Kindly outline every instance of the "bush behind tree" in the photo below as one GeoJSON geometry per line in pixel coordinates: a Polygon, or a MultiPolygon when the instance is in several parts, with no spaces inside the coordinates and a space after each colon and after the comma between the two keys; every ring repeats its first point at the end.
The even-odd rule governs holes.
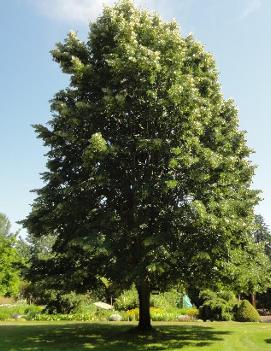
{"type": "MultiPolygon", "coordinates": [[[[156,294],[151,294],[150,301],[150,306],[159,308],[168,309],[176,309],[177,307],[182,308],[182,302],[183,292],[180,292],[176,289],[171,289],[171,290],[163,292],[156,294]]],[[[133,286],[129,289],[124,291],[115,299],[114,305],[115,309],[120,310],[126,311],[134,309],[139,307],[139,303],[138,294],[135,285],[131,285],[133,286]]]]}

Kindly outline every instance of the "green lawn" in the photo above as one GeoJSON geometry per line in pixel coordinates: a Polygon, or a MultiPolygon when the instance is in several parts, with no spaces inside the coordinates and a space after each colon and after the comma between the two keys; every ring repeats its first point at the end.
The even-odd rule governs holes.
{"type": "Polygon", "coordinates": [[[77,351],[82,350],[105,351],[145,351],[153,350],[157,351],[164,350],[173,351],[177,350],[188,351],[202,350],[215,351],[264,351],[271,350],[271,324],[263,323],[259,324],[226,322],[216,323],[154,323],[155,328],[155,332],[150,335],[141,336],[134,333],[131,329],[132,324],[122,323],[69,323],[65,322],[51,323],[40,322],[36,323],[20,322],[22,323],[0,323],[0,351],[33,351],[38,350],[49,351],[64,350],[77,351]]]}

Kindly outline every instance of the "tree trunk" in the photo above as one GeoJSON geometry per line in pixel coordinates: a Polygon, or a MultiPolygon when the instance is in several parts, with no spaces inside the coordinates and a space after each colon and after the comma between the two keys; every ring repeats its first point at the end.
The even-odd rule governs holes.
{"type": "Polygon", "coordinates": [[[256,308],[256,296],[253,292],[251,295],[251,302],[254,308],[256,308]]]}
{"type": "Polygon", "coordinates": [[[138,329],[141,331],[148,331],[152,329],[151,325],[150,312],[150,288],[148,282],[144,281],[141,282],[141,283],[137,285],[137,288],[139,300],[139,320],[138,329]]]}

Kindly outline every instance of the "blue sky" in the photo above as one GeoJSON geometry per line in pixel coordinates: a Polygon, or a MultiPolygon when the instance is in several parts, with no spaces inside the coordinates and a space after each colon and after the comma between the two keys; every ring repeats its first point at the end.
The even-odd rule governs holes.
{"type": "MultiPolygon", "coordinates": [[[[46,151],[43,147],[41,141],[37,139],[31,127],[32,123],[45,123],[50,118],[49,101],[58,90],[66,86],[68,80],[60,71],[57,65],[52,62],[49,52],[58,41],[62,41],[69,30],[74,29],[82,39],[86,39],[89,20],[94,20],[101,11],[103,3],[110,3],[114,1],[86,0],[2,0],[0,4],[0,39],[1,47],[0,64],[1,70],[0,103],[1,134],[0,141],[0,212],[4,212],[10,219],[15,230],[19,227],[14,223],[28,214],[34,194],[29,191],[42,185],[39,175],[44,169],[46,159],[43,155],[46,151]]],[[[165,20],[175,17],[181,27],[182,35],[192,32],[216,58],[223,92],[226,98],[233,97],[239,109],[240,125],[242,129],[246,130],[248,143],[256,152],[252,157],[253,162],[258,165],[254,180],[254,187],[263,191],[262,195],[264,199],[258,207],[257,212],[263,215],[267,223],[271,226],[271,192],[269,179],[271,171],[270,155],[271,151],[271,121],[270,117],[271,69],[270,61],[271,53],[270,39],[271,35],[271,0],[138,0],[137,4],[157,10],[165,20]]]]}

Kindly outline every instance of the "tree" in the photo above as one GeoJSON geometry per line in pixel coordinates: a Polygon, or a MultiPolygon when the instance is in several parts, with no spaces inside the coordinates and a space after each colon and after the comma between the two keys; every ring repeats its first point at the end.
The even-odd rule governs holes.
{"type": "Polygon", "coordinates": [[[256,308],[256,294],[264,292],[271,286],[271,263],[269,257],[265,254],[263,243],[255,243],[248,239],[246,245],[231,251],[231,260],[224,265],[225,267],[224,273],[225,275],[224,282],[228,282],[229,285],[236,294],[251,295],[252,303],[256,308]]]}
{"type": "Polygon", "coordinates": [[[19,292],[21,280],[20,279],[20,270],[22,262],[20,257],[14,247],[14,240],[10,239],[4,238],[0,236],[0,260],[1,264],[0,269],[0,296],[17,296],[19,292]]]}
{"type": "Polygon", "coordinates": [[[264,243],[265,252],[271,260],[271,234],[269,228],[265,222],[263,217],[260,215],[256,215],[255,218],[255,222],[256,228],[253,232],[253,238],[256,243],[264,243]]]}
{"type": "Polygon", "coordinates": [[[37,262],[46,262],[54,256],[53,249],[52,250],[55,240],[55,236],[51,234],[47,234],[46,236],[35,237],[28,234],[25,239],[19,238],[16,242],[16,249],[19,254],[23,260],[24,264],[21,270],[21,276],[23,277],[24,281],[21,287],[21,293],[23,297],[27,299],[30,303],[33,302],[40,304],[47,304],[49,300],[57,294],[50,285],[50,281],[41,275],[40,276],[36,274],[36,268],[37,262]]]}
{"type": "Polygon", "coordinates": [[[7,237],[11,235],[10,232],[11,225],[9,220],[7,216],[5,214],[1,213],[0,214],[0,236],[3,237],[7,237]]]}
{"type": "MultiPolygon", "coordinates": [[[[255,224],[256,228],[252,234],[252,239],[257,243],[261,244],[264,248],[265,254],[269,257],[269,262],[263,266],[259,274],[261,275],[265,274],[265,279],[270,278],[270,270],[268,273],[267,271],[270,266],[271,262],[271,235],[269,227],[266,224],[263,217],[260,215],[255,215],[255,224]]],[[[259,306],[266,308],[270,308],[271,302],[271,286],[269,283],[268,289],[261,289],[261,294],[257,294],[257,301],[259,306]]]]}
{"type": "Polygon", "coordinates": [[[0,214],[0,277],[0,295],[5,296],[16,296],[19,292],[21,280],[20,279],[20,269],[22,264],[22,260],[15,247],[16,243],[16,235],[10,233],[10,229],[11,225],[9,220],[7,216],[1,213],[0,214]]]}
{"type": "Polygon", "coordinates": [[[164,23],[158,15],[139,10],[128,0],[124,0],[111,7],[105,8],[102,16],[92,25],[87,43],[80,41],[74,32],[70,32],[64,43],[58,43],[52,53],[54,59],[71,78],[69,87],[57,93],[51,103],[53,116],[47,126],[35,125],[36,132],[49,149],[47,166],[48,171],[43,174],[44,187],[38,190],[31,212],[24,222],[30,233],[37,237],[51,233],[56,234],[55,257],[45,265],[41,262],[36,271],[45,276],[58,275],[57,280],[65,282],[66,290],[72,286],[87,290],[101,276],[128,287],[134,282],[138,291],[140,306],[139,329],[150,329],[149,297],[152,289],[162,289],[173,282],[197,279],[207,281],[216,277],[219,262],[229,259],[231,246],[238,245],[251,229],[253,218],[253,208],[258,200],[257,192],[250,189],[254,168],[249,161],[250,150],[246,145],[244,133],[238,130],[237,111],[232,100],[223,100],[213,57],[190,36],[182,38],[176,22],[164,23]]]}

